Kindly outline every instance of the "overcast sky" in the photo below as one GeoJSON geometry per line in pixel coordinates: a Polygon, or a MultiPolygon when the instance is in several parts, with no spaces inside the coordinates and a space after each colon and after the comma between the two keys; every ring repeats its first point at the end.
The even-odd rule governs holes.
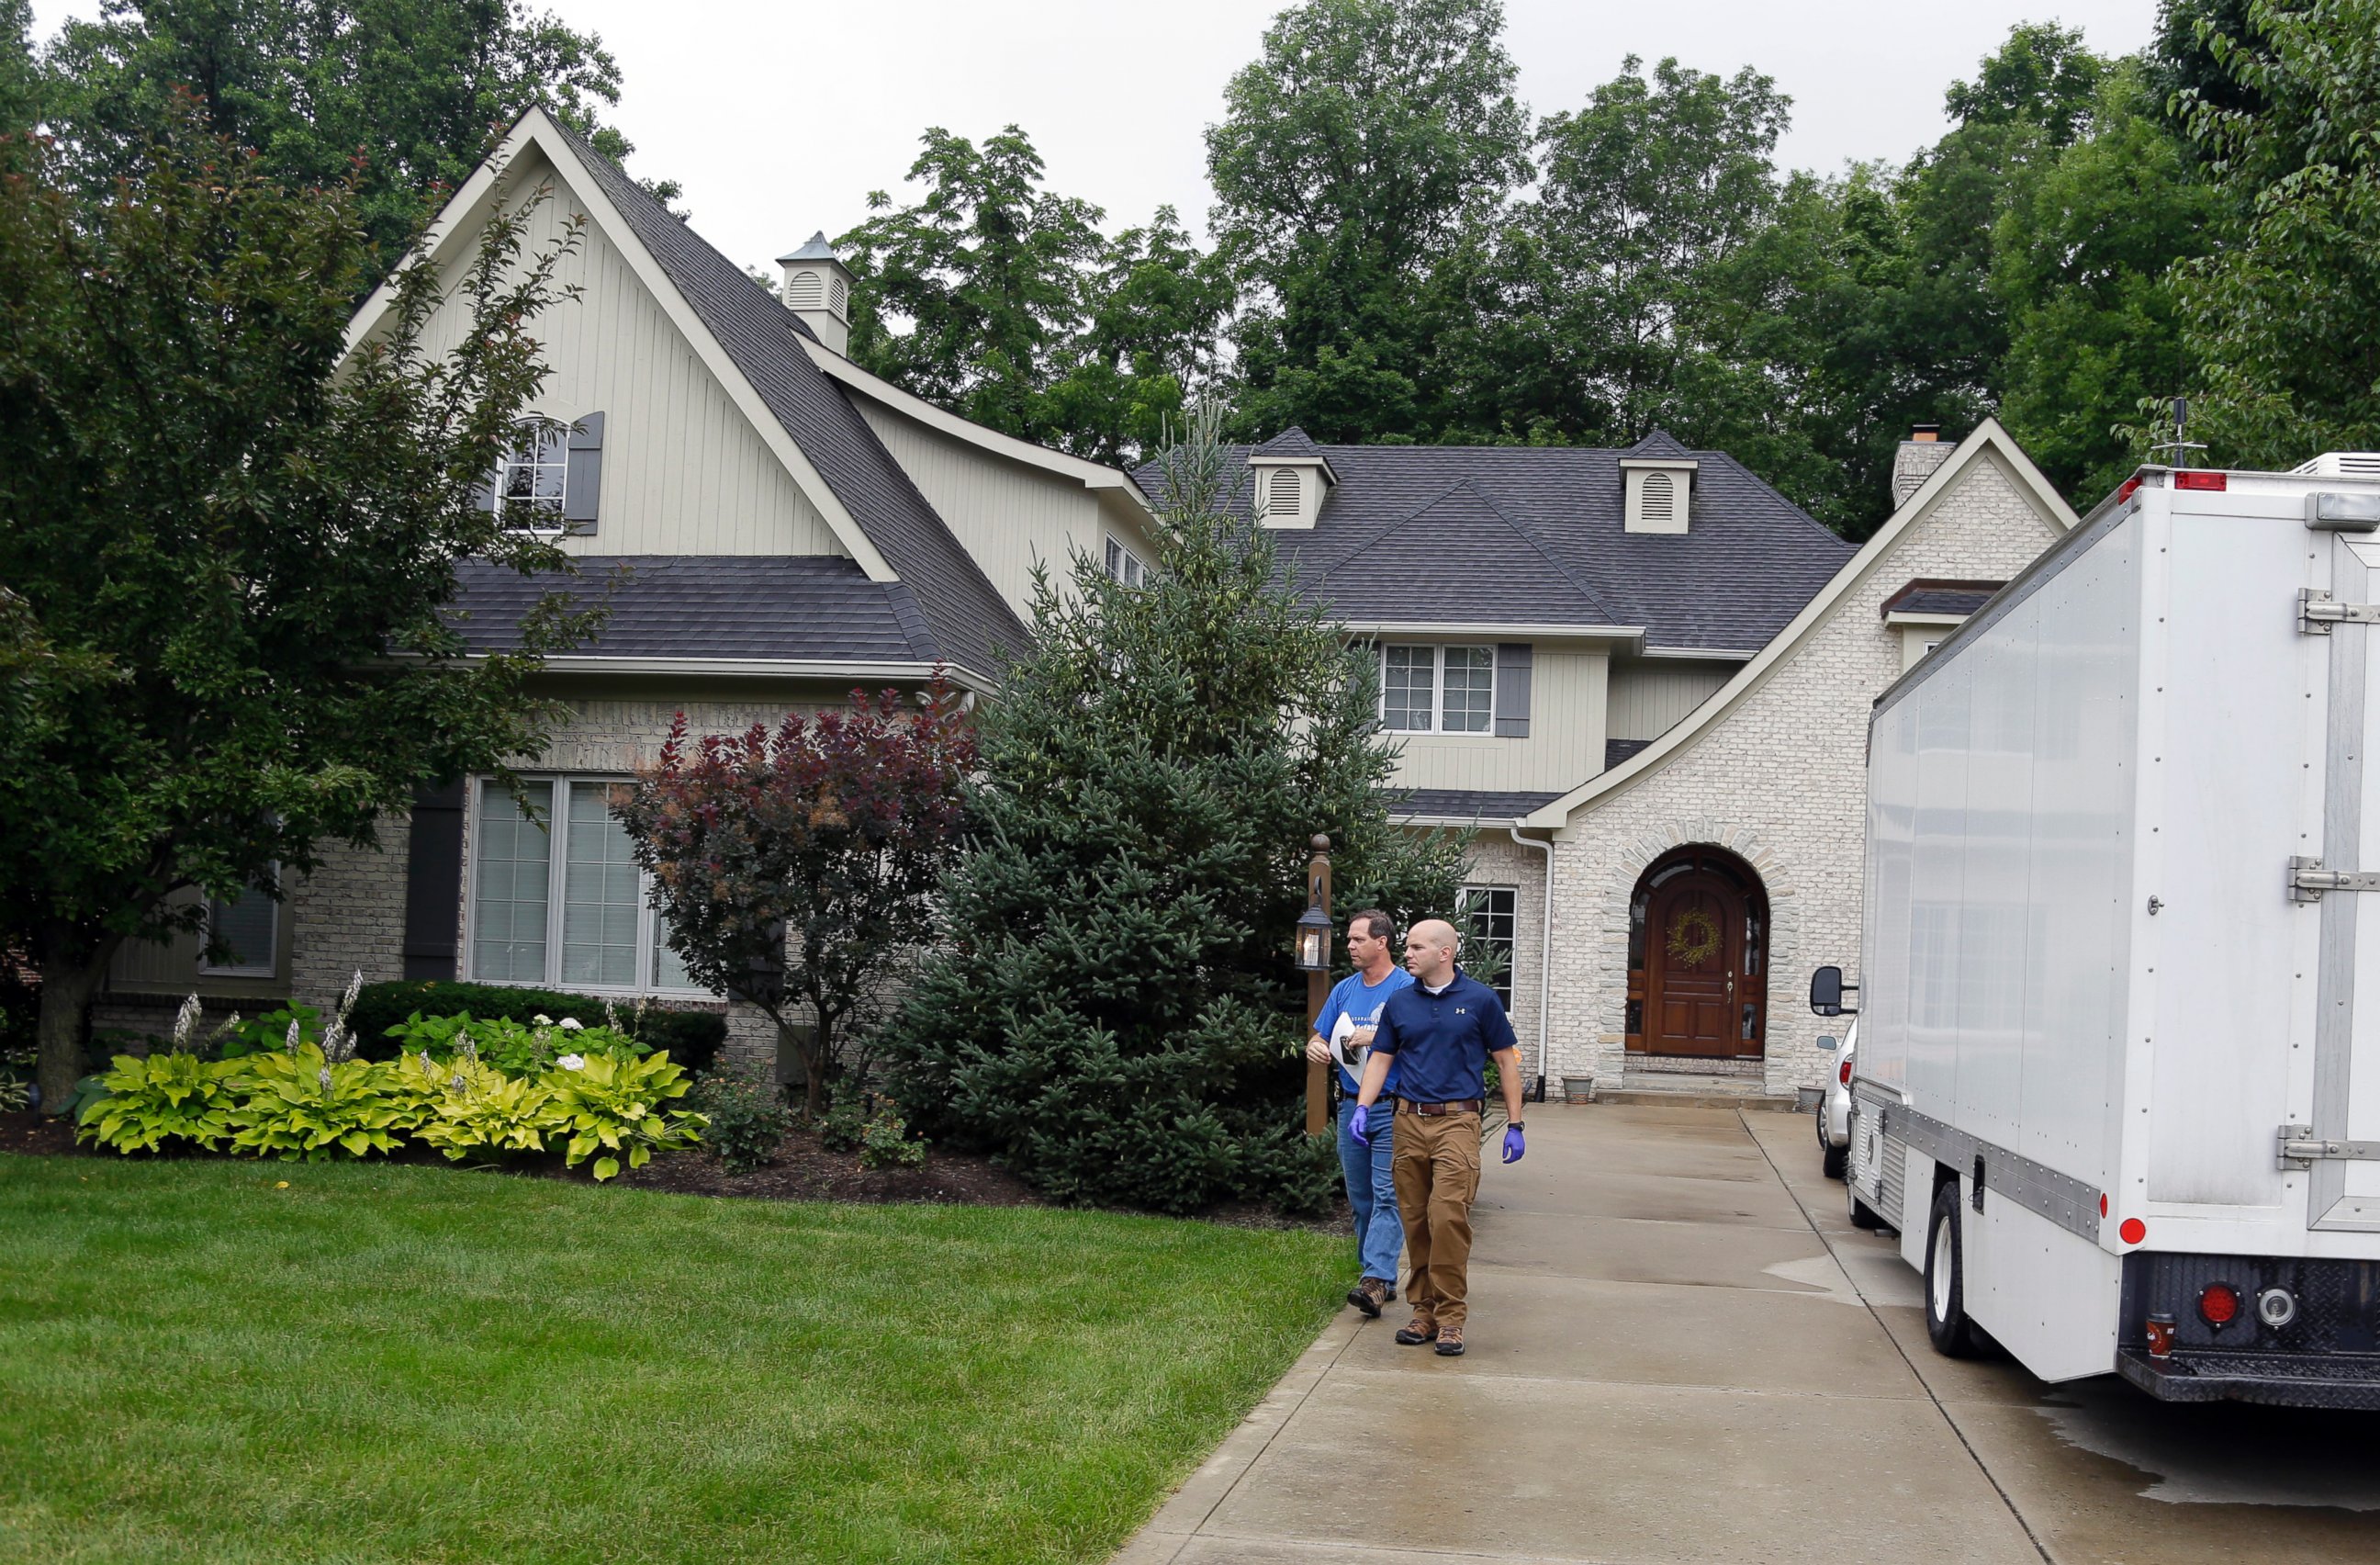
{"type": "MultiPolygon", "coordinates": [[[[1056,190],[1104,206],[1111,228],[1144,221],[1160,203],[1173,203],[1196,233],[1205,231],[1204,128],[1219,116],[1226,79],[1258,53],[1261,31],[1282,0],[1213,0],[1162,7],[1132,0],[872,0],[833,5],[737,0],[552,0],[573,27],[600,33],[619,62],[625,89],[615,119],[638,147],[632,172],[681,181],[694,226],[736,263],[767,263],[822,227],[832,236],[862,219],[869,190],[901,190],[921,129],[934,124],[978,141],[1013,121],[1033,137],[1056,190]]],[[[2095,49],[2118,54],[2143,46],[2153,29],[2155,0],[1971,0],[1959,6],[1893,0],[1506,0],[1522,99],[1540,114],[1576,106],[1632,53],[1728,76],[1747,64],[1769,74],[1794,101],[1794,126],[1780,153],[1787,166],[1834,169],[1852,158],[1902,158],[1943,131],[1942,94],[2021,20],[2054,19],[2081,28],[2095,49]]],[[[97,10],[95,0],[35,0],[37,32],[97,10]]]]}

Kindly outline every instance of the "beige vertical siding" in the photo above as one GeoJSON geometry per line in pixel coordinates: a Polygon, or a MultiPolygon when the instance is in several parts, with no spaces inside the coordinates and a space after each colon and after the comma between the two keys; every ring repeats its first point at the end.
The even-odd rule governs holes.
{"type": "Polygon", "coordinates": [[[1488,734],[1408,734],[1394,736],[1404,747],[1397,780],[1407,787],[1493,791],[1560,791],[1578,785],[1602,770],[1606,719],[1606,654],[1599,652],[1552,651],[1540,647],[1533,659],[1530,735],[1526,738],[1497,738],[1488,734]]]}
{"type": "MultiPolygon", "coordinates": [[[[564,421],[599,410],[606,414],[600,515],[595,535],[565,541],[577,554],[839,555],[848,553],[637,275],[624,253],[590,226],[581,229],[579,250],[558,267],[558,281],[580,288],[579,299],[558,302],[537,324],[551,373],[533,410],[564,421]]],[[[525,193],[549,183],[553,193],[530,220],[526,250],[533,253],[557,245],[582,207],[550,164],[533,154],[524,159],[512,188],[525,193]]],[[[459,340],[469,321],[468,301],[454,299],[442,309],[427,336],[433,349],[443,350],[459,340]]]]}
{"type": "Polygon", "coordinates": [[[1651,740],[1664,733],[1725,684],[1742,666],[1732,662],[1621,658],[1614,661],[1611,668],[1609,703],[1609,738],[1625,740],[1651,740]]]}
{"type": "MultiPolygon", "coordinates": [[[[1068,569],[1069,544],[1103,559],[1104,531],[1097,497],[1077,481],[1013,461],[935,431],[897,411],[860,397],[856,403],[890,452],[1005,599],[1022,615],[1028,614],[1033,565],[1040,561],[1062,581],[1068,569]]],[[[1147,545],[1126,539],[1146,562],[1151,557],[1147,545]]]]}

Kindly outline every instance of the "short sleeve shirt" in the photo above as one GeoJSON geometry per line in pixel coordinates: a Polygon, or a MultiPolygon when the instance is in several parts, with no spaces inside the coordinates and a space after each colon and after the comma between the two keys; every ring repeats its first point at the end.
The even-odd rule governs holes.
{"type": "MultiPolygon", "coordinates": [[[[1402,967],[1395,967],[1377,984],[1366,984],[1361,972],[1348,975],[1331,989],[1316,1021],[1315,1031],[1330,1041],[1342,1016],[1356,1028],[1376,1026],[1381,1010],[1390,996],[1414,984],[1413,976],[1402,967]]],[[[1361,1084],[1342,1063],[1337,1066],[1343,1089],[1352,1096],[1361,1084]]],[[[1384,1092],[1393,1093],[1397,1077],[1393,1066],[1384,1092]]]]}
{"type": "Polygon", "coordinates": [[[1424,1104],[1484,1098],[1484,1065],[1489,1055],[1517,1046],[1509,1018],[1492,989],[1458,971],[1451,984],[1435,996],[1417,984],[1398,993],[1382,1008],[1375,1050],[1394,1057],[1399,1096],[1424,1104]]]}

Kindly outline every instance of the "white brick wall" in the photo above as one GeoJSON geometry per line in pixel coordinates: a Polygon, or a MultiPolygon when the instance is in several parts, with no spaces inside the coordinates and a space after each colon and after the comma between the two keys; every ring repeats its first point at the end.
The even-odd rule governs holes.
{"type": "MultiPolygon", "coordinates": [[[[1684,752],[1635,787],[1578,811],[1556,842],[1549,1087],[1564,1073],[1591,1073],[1606,1086],[1623,1082],[1628,907],[1642,870],[1663,852],[1684,844],[1717,844],[1747,860],[1763,879],[1771,906],[1765,1082],[1773,1094],[1818,1082],[1825,1065],[1814,1039],[1830,1025],[1809,1014],[1804,998],[1808,972],[1824,961],[1855,966],[1861,930],[1866,723],[1872,698],[1901,673],[1900,640],[1881,623],[1881,602],[1913,577],[2006,580],[2022,569],[2058,534],[1987,452],[1910,528],[1754,694],[1684,752]]],[[[1515,1007],[1534,1006],[1537,962],[1535,936],[1524,934],[1515,960],[1515,1007]]],[[[1520,850],[1484,838],[1473,851],[1484,880],[1520,850]]],[[[1534,901],[1523,898],[1524,929],[1534,916],[1534,901]]]]}

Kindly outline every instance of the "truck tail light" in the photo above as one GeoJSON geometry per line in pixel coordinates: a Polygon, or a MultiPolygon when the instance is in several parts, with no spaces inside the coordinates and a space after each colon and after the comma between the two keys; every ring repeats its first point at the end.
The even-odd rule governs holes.
{"type": "Polygon", "coordinates": [[[2148,1355],[2155,1360],[2170,1357],[2176,1327],[2174,1317],[2168,1314],[2155,1314],[2148,1316],[2144,1327],[2148,1355]]]}
{"type": "Polygon", "coordinates": [[[2228,490],[2228,473],[2200,470],[2185,470],[2174,473],[2174,487],[2179,490],[2190,490],[2223,492],[2228,490]]]}
{"type": "Polygon", "coordinates": [[[2238,1319],[2242,1302],[2239,1291],[2228,1283],[2216,1282],[2204,1287],[2199,1297],[2198,1307],[2202,1317],[2212,1327],[2220,1328],[2238,1319]]]}
{"type": "Polygon", "coordinates": [[[1841,1062],[1838,1073],[1839,1083],[1847,1087],[1850,1083],[1852,1075],[1852,1062],[1847,1058],[1841,1062]]]}
{"type": "Polygon", "coordinates": [[[2288,1326],[2295,1317],[2298,1306],[2293,1295],[2284,1288],[2275,1287],[2264,1290],[2257,1294],[2255,1302],[2257,1315],[2266,1326],[2277,1329],[2288,1326]]]}

